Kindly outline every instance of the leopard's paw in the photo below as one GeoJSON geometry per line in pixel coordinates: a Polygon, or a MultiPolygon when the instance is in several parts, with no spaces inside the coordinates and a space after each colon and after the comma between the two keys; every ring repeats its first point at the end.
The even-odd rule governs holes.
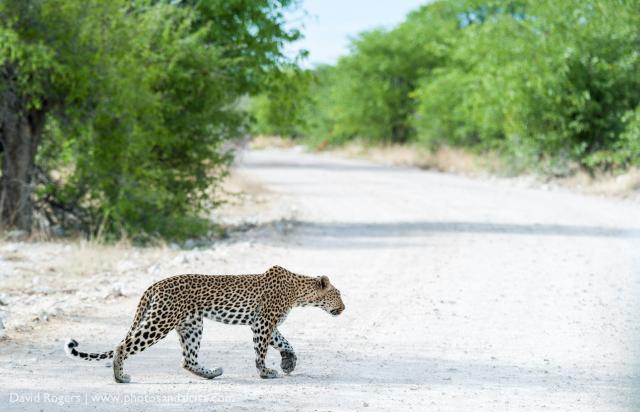
{"type": "Polygon", "coordinates": [[[287,374],[291,373],[295,368],[296,366],[297,358],[294,352],[282,352],[281,354],[282,358],[281,363],[281,369],[287,374]]]}
{"type": "Polygon", "coordinates": [[[265,368],[260,371],[260,377],[264,379],[267,379],[278,378],[279,376],[278,372],[275,370],[273,369],[265,368]]]}

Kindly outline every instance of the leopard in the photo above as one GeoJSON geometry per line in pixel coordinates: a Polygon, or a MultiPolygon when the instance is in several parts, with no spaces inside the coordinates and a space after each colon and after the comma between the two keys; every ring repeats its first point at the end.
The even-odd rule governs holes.
{"type": "Polygon", "coordinates": [[[320,308],[334,316],[340,315],[345,308],[340,291],[332,284],[327,276],[310,276],[294,273],[280,266],[274,266],[260,274],[225,275],[185,274],[166,278],[155,283],[145,290],[138,303],[132,324],[123,340],[113,350],[97,353],[80,352],[76,339],[66,340],[65,347],[66,354],[77,360],[94,361],[112,360],[113,374],[116,383],[127,383],[131,381],[130,375],[124,373],[124,361],[131,356],[143,351],[167,336],[172,330],[176,330],[182,349],[182,368],[202,378],[212,379],[224,374],[221,366],[209,370],[199,360],[200,345],[203,334],[203,318],[234,325],[249,325],[253,334],[253,345],[255,353],[255,363],[259,376],[265,379],[281,377],[277,371],[266,366],[265,359],[269,345],[281,354],[280,368],[287,375],[294,371],[297,363],[297,356],[292,346],[278,329],[293,308],[311,306],[320,308]]]}

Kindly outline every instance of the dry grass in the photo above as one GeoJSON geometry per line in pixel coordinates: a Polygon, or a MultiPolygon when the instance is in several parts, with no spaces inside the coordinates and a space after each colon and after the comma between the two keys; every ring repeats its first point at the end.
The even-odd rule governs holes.
{"type": "Polygon", "coordinates": [[[441,147],[433,152],[415,144],[402,145],[398,144],[392,145],[382,145],[372,146],[355,141],[347,144],[341,148],[329,150],[334,153],[345,156],[366,158],[380,163],[392,165],[416,167],[423,169],[467,175],[485,175],[499,170],[502,166],[498,157],[493,155],[479,156],[464,150],[450,147],[441,147]]]}
{"type": "Polygon", "coordinates": [[[240,216],[247,214],[254,213],[251,211],[263,211],[267,204],[270,194],[261,183],[250,178],[246,175],[234,170],[223,182],[219,192],[220,205],[215,211],[216,217],[216,221],[234,220],[240,216]]]}
{"type": "MultiPolygon", "coordinates": [[[[496,154],[485,154],[481,156],[458,148],[442,147],[434,152],[429,151],[422,147],[415,145],[398,145],[368,146],[358,142],[354,142],[330,151],[340,155],[365,158],[385,164],[418,167],[424,169],[434,170],[471,176],[504,175],[509,168],[496,154]]],[[[519,176],[541,184],[549,184],[592,195],[628,198],[640,198],[640,169],[635,168],[621,174],[602,173],[591,175],[584,171],[579,171],[567,177],[551,178],[544,176],[519,176]]]]}
{"type": "MultiPolygon", "coordinates": [[[[27,333],[42,323],[66,313],[71,308],[94,309],[107,301],[125,296],[136,295],[148,285],[140,283],[146,277],[160,276],[156,268],[160,267],[168,272],[178,252],[165,247],[154,247],[136,248],[125,242],[109,245],[93,241],[57,241],[43,242],[30,240],[17,242],[0,241],[0,299],[11,309],[0,313],[0,321],[11,336],[22,333],[27,333]]],[[[4,334],[0,326],[0,340],[4,334]]]]}
{"type": "Polygon", "coordinates": [[[640,194],[640,169],[636,168],[621,174],[614,175],[609,173],[603,174],[590,175],[584,171],[580,171],[569,177],[557,179],[554,182],[561,186],[580,191],[585,193],[597,195],[621,197],[628,197],[640,194]]]}
{"type": "Polygon", "coordinates": [[[29,289],[32,285],[32,278],[37,277],[39,284],[54,288],[61,287],[68,284],[70,279],[85,279],[100,274],[116,273],[123,270],[135,270],[139,265],[139,270],[146,270],[146,267],[167,255],[173,255],[167,247],[133,248],[130,243],[125,241],[109,245],[93,241],[63,241],[43,242],[29,241],[17,243],[8,243],[0,242],[0,258],[5,264],[5,268],[13,275],[2,278],[0,285],[5,289],[29,289]]]}
{"type": "Polygon", "coordinates": [[[253,137],[249,145],[251,149],[259,150],[269,148],[288,148],[293,147],[300,144],[291,139],[287,139],[276,136],[258,135],[253,137]]]}
{"type": "Polygon", "coordinates": [[[155,255],[159,254],[161,248],[146,248],[138,250],[132,247],[130,243],[125,240],[112,245],[109,245],[98,242],[84,241],[75,243],[65,251],[65,259],[57,262],[55,270],[83,277],[100,272],[115,272],[122,261],[130,257],[134,254],[138,255],[140,261],[153,260],[151,255],[155,255]]]}

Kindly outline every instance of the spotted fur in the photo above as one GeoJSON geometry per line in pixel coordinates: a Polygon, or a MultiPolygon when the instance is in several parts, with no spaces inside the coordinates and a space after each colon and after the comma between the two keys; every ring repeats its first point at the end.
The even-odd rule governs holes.
{"type": "Polygon", "coordinates": [[[126,336],[114,350],[101,353],[86,353],[77,350],[78,342],[72,339],[66,343],[65,350],[72,358],[96,361],[113,358],[114,379],[119,383],[130,382],[130,377],[123,372],[123,363],[128,357],[144,350],[162,339],[172,330],[176,330],[181,341],[184,368],[199,376],[211,379],[223,374],[222,368],[207,369],[198,361],[198,357],[203,327],[203,317],[229,324],[251,325],[258,373],[263,378],[273,378],[279,376],[276,371],[265,366],[265,356],[270,345],[281,353],[281,368],[287,374],[295,369],[297,358],[292,347],[277,329],[292,308],[298,306],[317,306],[334,315],[339,315],[345,308],[338,290],[331,284],[326,276],[312,277],[295,274],[279,266],[274,266],[264,273],[257,275],[182,275],[168,278],[154,284],[145,291],[138,305],[132,326],[126,336]]]}

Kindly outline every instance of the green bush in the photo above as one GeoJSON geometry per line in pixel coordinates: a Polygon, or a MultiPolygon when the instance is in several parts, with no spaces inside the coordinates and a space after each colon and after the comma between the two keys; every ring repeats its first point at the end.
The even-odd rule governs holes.
{"type": "Polygon", "coordinates": [[[350,54],[340,59],[332,71],[325,68],[320,83],[321,87],[327,88],[328,98],[319,103],[320,108],[309,112],[326,112],[324,117],[328,123],[323,129],[331,131],[330,140],[342,141],[354,138],[362,138],[375,142],[403,143],[413,139],[415,132],[411,119],[417,105],[411,94],[415,89],[420,78],[429,74],[432,69],[441,65],[446,61],[450,45],[447,38],[449,31],[454,28],[449,19],[455,14],[455,7],[444,3],[438,3],[429,8],[434,12],[427,14],[417,12],[410,15],[407,21],[392,31],[376,30],[363,33],[352,41],[350,54]],[[422,39],[430,39],[427,44],[422,39]]]}
{"type": "MultiPolygon", "coordinates": [[[[20,103],[8,111],[0,110],[0,123],[14,115],[42,120],[41,135],[32,136],[39,148],[34,165],[41,179],[31,183],[26,176],[23,188],[38,183],[36,202],[55,224],[73,224],[82,231],[109,236],[127,235],[139,239],[159,236],[173,238],[193,237],[206,233],[210,225],[204,212],[215,206],[214,191],[217,183],[225,174],[230,155],[222,150],[222,143],[246,132],[246,114],[236,105],[243,95],[259,92],[271,72],[287,63],[281,52],[283,44],[298,37],[296,30],[285,30],[282,9],[293,1],[258,0],[250,2],[242,0],[139,0],[89,1],[61,0],[8,0],[0,3],[0,73],[5,81],[0,89],[0,108],[4,108],[17,97],[20,103]]],[[[19,224],[28,230],[30,221],[26,219],[19,224]]]]}
{"type": "Polygon", "coordinates": [[[420,138],[427,142],[443,142],[452,144],[498,148],[513,156],[535,162],[548,158],[572,159],[589,168],[610,167],[610,163],[602,153],[619,148],[624,113],[637,104],[640,98],[640,62],[637,48],[638,34],[638,12],[630,2],[615,4],[611,2],[536,2],[522,3],[518,13],[507,12],[503,2],[494,2],[492,17],[480,23],[472,23],[460,30],[462,39],[452,54],[451,64],[440,68],[432,76],[424,78],[415,95],[420,102],[416,117],[420,138]]]}
{"type": "Polygon", "coordinates": [[[265,90],[262,94],[252,97],[250,110],[254,120],[252,127],[254,133],[266,135],[276,135],[294,138],[303,135],[307,120],[304,114],[304,109],[310,98],[309,90],[310,84],[313,80],[311,72],[301,70],[296,67],[288,67],[287,69],[274,72],[273,77],[266,82],[265,90]]]}
{"type": "Polygon", "coordinates": [[[390,30],[375,30],[361,34],[352,43],[350,53],[339,60],[335,66],[318,68],[304,104],[298,130],[315,142],[339,143],[356,138],[372,142],[403,142],[415,140],[430,148],[442,144],[500,152],[522,167],[535,167],[551,173],[566,173],[572,163],[590,169],[624,168],[639,161],[633,135],[634,113],[640,101],[640,2],[636,0],[520,0],[444,0],[431,3],[411,13],[403,23],[390,30]]]}

